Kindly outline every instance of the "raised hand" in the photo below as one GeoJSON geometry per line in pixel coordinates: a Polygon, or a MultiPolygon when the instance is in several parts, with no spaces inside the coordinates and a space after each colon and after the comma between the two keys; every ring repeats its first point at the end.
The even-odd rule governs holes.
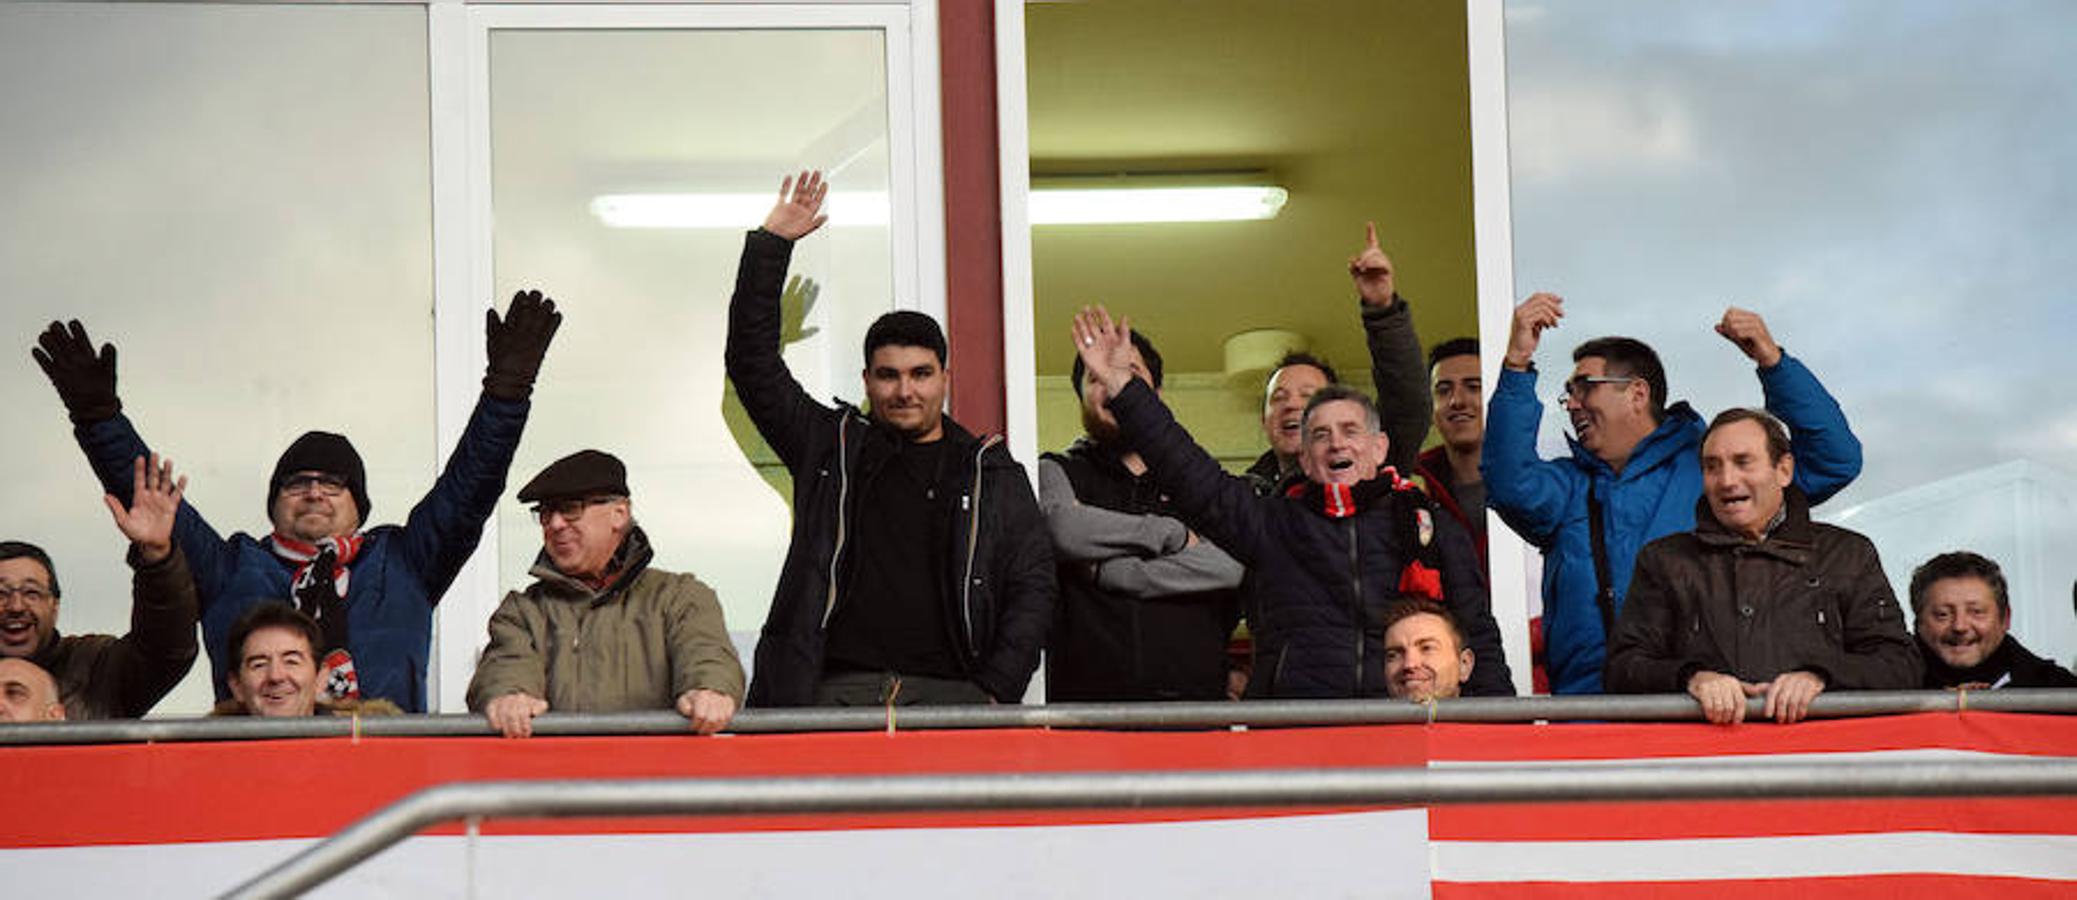
{"type": "Polygon", "coordinates": [[[812,312],[819,295],[820,286],[814,279],[795,274],[791,277],[781,296],[782,329],[781,334],[781,346],[790,345],[807,339],[819,332],[819,327],[804,327],[807,316],[812,312]]]}
{"type": "Polygon", "coordinates": [[[1381,308],[1390,306],[1396,295],[1393,266],[1379,244],[1375,222],[1366,222],[1366,242],[1362,250],[1349,260],[1349,271],[1364,305],[1381,308]]]}
{"type": "Polygon", "coordinates": [[[38,347],[32,349],[32,356],[53,384],[74,423],[82,425],[110,419],[121,411],[121,404],[116,392],[116,348],[111,344],[103,344],[98,353],[79,320],[72,320],[68,326],[55,321],[39,336],[38,347]]]}
{"type": "Polygon", "coordinates": [[[829,187],[818,170],[805,170],[797,176],[787,176],[782,182],[778,201],[763,224],[763,229],[788,240],[798,240],[822,226],[828,219],[821,211],[829,187]]]}
{"type": "Polygon", "coordinates": [[[1532,295],[1515,308],[1511,322],[1508,347],[1503,362],[1508,369],[1523,370],[1528,368],[1539,345],[1541,333],[1547,329],[1556,327],[1563,316],[1563,299],[1555,294],[1540,292],[1532,295]]]}
{"type": "Polygon", "coordinates": [[[104,501],[114,518],[116,526],[133,544],[144,563],[158,563],[171,554],[172,533],[187,482],[186,476],[175,478],[171,462],[153,454],[148,459],[141,455],[134,460],[132,500],[128,510],[114,494],[104,494],[104,501]]]}
{"type": "Polygon", "coordinates": [[[502,321],[495,309],[486,310],[486,347],[488,362],[483,385],[485,393],[501,399],[520,401],[528,399],[551,340],[562,323],[562,317],[555,307],[554,301],[538,291],[520,291],[514,296],[502,321]]]}
{"type": "Polygon", "coordinates": [[[1132,366],[1134,351],[1130,341],[1129,318],[1121,316],[1115,322],[1103,306],[1085,307],[1073,317],[1072,332],[1077,350],[1088,370],[1096,374],[1099,380],[1104,383],[1114,397],[1127,386],[1133,377],[1132,366]]]}
{"type": "Polygon", "coordinates": [[[704,735],[714,734],[725,727],[732,718],[736,709],[735,701],[726,694],[706,689],[693,689],[682,694],[676,701],[677,712],[689,719],[694,733],[704,735]]]}
{"type": "Polygon", "coordinates": [[[1771,367],[1779,363],[1783,353],[1772,337],[1763,319],[1756,313],[1733,306],[1728,308],[1723,317],[1715,327],[1716,332],[1738,346],[1740,350],[1761,367],[1771,367]]]}

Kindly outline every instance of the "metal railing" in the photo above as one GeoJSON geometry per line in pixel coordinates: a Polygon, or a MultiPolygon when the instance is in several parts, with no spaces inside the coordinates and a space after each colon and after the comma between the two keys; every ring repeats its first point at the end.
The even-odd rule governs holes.
{"type": "Polygon", "coordinates": [[[1120,808],[1429,806],[1438,804],[1804,798],[2077,795],[2077,758],[1987,761],[1608,765],[1589,767],[1557,765],[1451,768],[1294,769],[1206,772],[1167,772],[493,782],[457,783],[421,790],[375,813],[230,891],[234,898],[288,897],[302,893],[428,827],[474,817],[745,815],[1120,808]]]}
{"type": "MultiPolygon", "coordinates": [[[[725,731],[732,734],[1022,728],[1089,729],[1200,729],[1468,722],[1501,723],[1582,721],[1625,722],[1700,721],[1699,705],[1686,694],[1452,699],[1428,705],[1382,699],[920,707],[756,709],[741,712],[725,731]]],[[[481,736],[495,734],[482,717],[468,713],[421,716],[274,718],[177,718],[12,725],[0,728],[0,746],[305,738],[350,736],[391,737],[481,736]]],[[[1819,695],[1810,706],[1811,718],[1838,718],[1969,710],[2026,713],[2077,713],[2077,689],[2006,689],[1994,691],[1837,692],[1819,695]]],[[[687,720],[672,711],[609,714],[549,713],[535,719],[534,734],[615,736],[683,734],[687,720]]],[[[1748,720],[1760,720],[1764,701],[1748,700],[1748,720]]]]}

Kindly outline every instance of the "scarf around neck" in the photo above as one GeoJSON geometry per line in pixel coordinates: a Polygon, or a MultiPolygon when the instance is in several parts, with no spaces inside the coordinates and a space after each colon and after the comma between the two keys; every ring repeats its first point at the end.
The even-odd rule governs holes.
{"type": "Polygon", "coordinates": [[[327,537],[312,544],[277,533],[268,539],[269,549],[279,558],[296,567],[290,593],[296,607],[317,622],[325,645],[315,649],[320,657],[320,678],[324,697],[335,701],[359,698],[358,676],[348,647],[350,638],[346,602],[350,581],[350,566],[366,540],[359,532],[350,535],[327,537]]]}

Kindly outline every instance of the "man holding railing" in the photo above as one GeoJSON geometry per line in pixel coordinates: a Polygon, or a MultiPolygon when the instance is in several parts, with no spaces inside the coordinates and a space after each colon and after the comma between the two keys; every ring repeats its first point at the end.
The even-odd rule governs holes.
{"type": "Polygon", "coordinates": [[[1729,724],[1743,721],[1750,697],[1765,697],[1764,714],[1784,724],[1803,719],[1813,698],[1826,690],[1907,690],[1919,687],[1920,660],[1872,542],[1860,534],[1809,519],[1809,501],[1793,479],[1795,463],[1786,426],[1763,410],[1731,409],[1715,417],[1704,435],[1701,456],[1705,498],[1697,505],[1695,530],[1655,540],[1638,554],[1630,592],[1609,647],[1605,678],[1609,691],[1634,693],[1687,692],[1697,699],[1710,722],[1729,724]]]}
{"type": "Polygon", "coordinates": [[[507,737],[529,737],[533,718],[546,711],[599,712],[676,708],[699,734],[712,734],[730,722],[744,695],[744,676],[715,592],[694,576],[652,568],[654,553],[646,534],[633,519],[624,463],[608,453],[586,449],[552,463],[517,493],[521,502],[531,503],[542,529],[543,549],[532,569],[533,585],[507,595],[489,622],[490,637],[468,689],[468,704],[507,737]]]}
{"type": "MultiPolygon", "coordinates": [[[[1490,400],[1480,462],[1488,503],[1516,533],[1543,553],[1543,633],[1551,691],[1560,694],[1600,693],[1606,639],[1625,604],[1638,549],[1651,540],[1688,529],[1702,486],[1696,451],[1704,427],[1701,419],[1686,402],[1668,404],[1667,374],[1655,351],[1640,340],[1612,336],[1589,340],[1574,349],[1572,372],[1560,397],[1574,431],[1570,455],[1545,461],[1537,453],[1537,431],[1545,409],[1536,396],[1534,357],[1544,332],[1559,325],[1566,301],[1552,293],[1536,293],[1516,307],[1498,381],[1490,400]]],[[[1714,329],[1755,363],[1768,410],[1783,419],[1794,438],[1798,462],[1794,480],[1814,505],[1847,486],[1861,471],[1861,447],[1837,402],[1801,362],[1781,349],[1758,314],[1734,307],[1727,310],[1714,329]]]]}

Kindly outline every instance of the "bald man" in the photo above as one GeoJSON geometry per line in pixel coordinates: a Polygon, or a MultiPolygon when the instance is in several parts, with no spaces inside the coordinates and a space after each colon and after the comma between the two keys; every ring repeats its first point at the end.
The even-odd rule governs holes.
{"type": "Polygon", "coordinates": [[[0,721],[12,722],[60,721],[65,719],[65,713],[54,678],[42,668],[24,659],[7,657],[0,659],[0,721]]]}

